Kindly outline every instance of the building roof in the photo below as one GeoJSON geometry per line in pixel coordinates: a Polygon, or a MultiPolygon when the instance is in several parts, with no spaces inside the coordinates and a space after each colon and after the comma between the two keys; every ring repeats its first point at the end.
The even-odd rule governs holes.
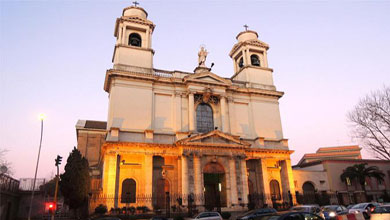
{"type": "Polygon", "coordinates": [[[304,154],[304,155],[298,163],[297,165],[301,165],[307,163],[309,163],[315,161],[331,159],[361,159],[361,152],[360,154],[361,148],[357,145],[349,145],[351,146],[346,146],[326,147],[322,147],[317,150],[316,153],[312,153],[304,154]]]}
{"type": "Polygon", "coordinates": [[[390,165],[390,161],[386,160],[370,159],[326,159],[322,160],[319,160],[301,164],[298,164],[291,167],[295,168],[299,168],[308,167],[320,164],[329,163],[344,163],[349,164],[366,163],[370,164],[375,163],[389,163],[390,165]]]}

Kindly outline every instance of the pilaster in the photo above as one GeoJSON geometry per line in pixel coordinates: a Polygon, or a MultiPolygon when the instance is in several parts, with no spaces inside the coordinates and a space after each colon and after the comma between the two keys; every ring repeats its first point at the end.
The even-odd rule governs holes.
{"type": "Polygon", "coordinates": [[[182,196],[183,200],[182,203],[184,206],[187,205],[187,199],[186,199],[189,193],[188,191],[189,187],[188,174],[188,158],[185,156],[187,155],[182,155],[181,159],[182,165],[181,163],[182,169],[181,168],[182,173],[181,177],[182,185],[182,196]]]}
{"type": "Polygon", "coordinates": [[[189,125],[189,131],[193,131],[195,130],[194,121],[194,92],[190,91],[188,94],[188,105],[189,119],[188,117],[189,125]]]}
{"type": "Polygon", "coordinates": [[[246,206],[248,203],[248,196],[249,192],[248,187],[248,178],[247,173],[246,162],[245,158],[241,158],[240,163],[241,172],[242,190],[242,201],[246,206]]]}
{"type": "MultiPolygon", "coordinates": [[[[150,197],[151,199],[152,195],[153,175],[153,155],[151,154],[145,154],[144,159],[144,164],[145,186],[145,196],[150,197]]],[[[151,209],[152,209],[152,201],[146,201],[146,206],[151,209]]]]}
{"type": "Polygon", "coordinates": [[[268,174],[267,163],[266,159],[262,158],[261,157],[260,162],[261,177],[262,183],[262,191],[264,194],[264,199],[265,199],[264,203],[267,204],[268,204],[269,207],[272,207],[272,202],[271,197],[269,176],[268,174]]]}
{"type": "Polygon", "coordinates": [[[223,96],[222,95],[220,102],[221,100],[221,117],[222,131],[224,132],[228,132],[228,124],[226,112],[226,98],[223,96]]]}

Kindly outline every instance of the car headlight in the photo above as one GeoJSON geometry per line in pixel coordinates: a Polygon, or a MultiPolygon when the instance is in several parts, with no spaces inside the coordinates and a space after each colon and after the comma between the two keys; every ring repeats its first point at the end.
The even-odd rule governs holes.
{"type": "Polygon", "coordinates": [[[336,213],[334,212],[330,212],[329,215],[331,217],[335,217],[336,215],[336,213]]]}
{"type": "Polygon", "coordinates": [[[356,210],[355,213],[356,214],[358,214],[360,212],[356,210]]]}

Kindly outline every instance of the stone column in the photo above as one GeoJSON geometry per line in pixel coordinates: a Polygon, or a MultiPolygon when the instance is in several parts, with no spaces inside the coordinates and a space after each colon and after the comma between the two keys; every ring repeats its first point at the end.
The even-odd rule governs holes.
{"type": "Polygon", "coordinates": [[[246,206],[248,203],[248,193],[249,195],[248,186],[248,178],[247,173],[246,162],[245,158],[242,158],[240,161],[241,174],[242,188],[242,204],[243,202],[246,206]]]}
{"type": "Polygon", "coordinates": [[[231,157],[229,161],[230,182],[231,194],[231,202],[234,206],[238,207],[238,200],[237,185],[236,168],[235,162],[235,158],[233,157],[231,157]]]}
{"type": "Polygon", "coordinates": [[[188,117],[189,125],[189,131],[193,131],[195,130],[194,123],[194,94],[193,92],[189,92],[188,97],[188,105],[189,119],[188,117]]]}
{"type": "Polygon", "coordinates": [[[145,154],[144,159],[144,169],[145,181],[144,185],[145,189],[145,195],[144,195],[146,198],[150,198],[150,200],[148,199],[146,200],[145,204],[148,208],[152,209],[152,197],[153,173],[153,155],[151,154],[145,154]]]}
{"type": "Polygon", "coordinates": [[[221,100],[221,127],[222,125],[221,130],[224,132],[228,132],[227,123],[228,125],[226,114],[226,98],[223,96],[222,95],[220,102],[221,100]]]}
{"type": "Polygon", "coordinates": [[[260,162],[261,178],[262,183],[261,186],[262,189],[261,189],[264,194],[265,201],[264,202],[266,205],[267,203],[269,207],[272,207],[272,202],[270,193],[270,183],[268,175],[267,164],[266,159],[262,158],[259,162],[260,162]]]}
{"type": "Polygon", "coordinates": [[[290,159],[285,159],[287,160],[280,161],[281,169],[281,183],[282,187],[283,197],[284,198],[288,197],[288,192],[289,190],[292,196],[293,204],[296,204],[295,190],[294,181],[292,170],[291,163],[290,159]]]}
{"type": "Polygon", "coordinates": [[[203,197],[203,187],[204,187],[202,175],[201,162],[201,156],[197,155],[194,155],[193,161],[194,173],[194,184],[195,204],[199,206],[199,205],[203,205],[202,202],[201,198],[203,197]]]}
{"type": "Polygon", "coordinates": [[[181,160],[182,164],[180,165],[182,166],[181,169],[182,173],[181,177],[182,185],[182,205],[186,205],[185,206],[188,204],[187,201],[187,197],[189,193],[188,191],[189,187],[188,176],[188,164],[186,155],[182,155],[181,160]]]}

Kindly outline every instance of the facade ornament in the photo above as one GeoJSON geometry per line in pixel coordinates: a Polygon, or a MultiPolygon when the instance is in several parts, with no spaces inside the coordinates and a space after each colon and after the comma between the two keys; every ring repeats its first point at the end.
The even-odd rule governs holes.
{"type": "Polygon", "coordinates": [[[206,67],[205,62],[208,54],[207,50],[203,47],[205,46],[201,46],[201,48],[199,52],[198,53],[198,66],[201,67],[206,67]]]}

